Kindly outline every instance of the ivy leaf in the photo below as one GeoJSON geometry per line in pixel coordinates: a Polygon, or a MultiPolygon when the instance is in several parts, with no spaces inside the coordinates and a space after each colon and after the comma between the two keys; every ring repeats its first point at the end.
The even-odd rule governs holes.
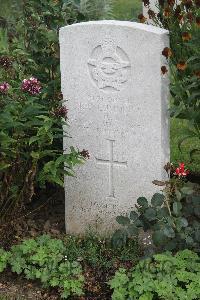
{"type": "Polygon", "coordinates": [[[166,242],[166,237],[163,232],[164,231],[159,230],[155,231],[152,235],[152,238],[155,245],[158,246],[159,246],[166,242]]]}
{"type": "Polygon", "coordinates": [[[116,220],[118,223],[119,224],[125,226],[125,225],[129,225],[130,223],[130,219],[128,217],[122,216],[118,216],[117,215],[116,220]]]}
{"type": "Polygon", "coordinates": [[[169,225],[166,225],[163,230],[164,235],[169,238],[174,238],[175,237],[175,233],[173,228],[169,225]]]}
{"type": "Polygon", "coordinates": [[[121,229],[117,229],[119,230],[116,230],[112,237],[112,243],[115,248],[120,247],[121,247],[126,244],[127,238],[128,236],[126,231],[121,229]]]}
{"type": "Polygon", "coordinates": [[[163,202],[164,204],[165,196],[163,194],[157,193],[155,194],[154,194],[151,200],[151,202],[152,206],[153,206],[157,207],[162,206],[163,202]]]}
{"type": "Polygon", "coordinates": [[[189,186],[184,186],[186,187],[181,188],[181,192],[184,194],[189,195],[193,194],[194,192],[193,188],[189,186]]]}
{"type": "Polygon", "coordinates": [[[137,200],[138,205],[144,207],[142,208],[147,208],[148,206],[148,200],[144,197],[139,197],[137,200]]]}
{"type": "Polygon", "coordinates": [[[151,221],[156,220],[156,210],[155,209],[150,207],[151,208],[149,208],[145,211],[144,216],[149,220],[147,221],[151,221]]]}
{"type": "Polygon", "coordinates": [[[132,221],[136,221],[138,219],[138,215],[135,211],[131,211],[130,214],[130,218],[132,221]]]}
{"type": "Polygon", "coordinates": [[[127,230],[130,236],[137,236],[139,231],[137,227],[133,224],[130,224],[127,228],[127,230]]]}

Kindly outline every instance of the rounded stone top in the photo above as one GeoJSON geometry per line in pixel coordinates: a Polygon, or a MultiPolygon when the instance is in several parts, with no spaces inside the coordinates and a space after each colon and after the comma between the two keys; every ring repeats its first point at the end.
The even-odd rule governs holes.
{"type": "Polygon", "coordinates": [[[109,20],[102,20],[100,21],[93,21],[77,23],[70,25],[65,26],[60,28],[60,32],[63,32],[72,28],[82,27],[97,26],[114,26],[130,28],[141,30],[159,35],[168,34],[169,34],[169,31],[162,28],[157,27],[152,25],[150,25],[134,22],[127,21],[109,20]]]}

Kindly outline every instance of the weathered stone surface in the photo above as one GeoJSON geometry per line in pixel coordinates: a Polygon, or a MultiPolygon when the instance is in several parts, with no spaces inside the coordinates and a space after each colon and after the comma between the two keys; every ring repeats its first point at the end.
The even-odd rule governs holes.
{"type": "Polygon", "coordinates": [[[167,109],[168,87],[168,79],[160,74],[164,58],[161,53],[164,47],[168,46],[168,32],[162,29],[151,26],[131,22],[111,21],[99,21],[76,24],[61,28],[60,33],[61,59],[62,89],[66,105],[69,109],[70,131],[72,138],[64,138],[64,149],[69,145],[89,150],[91,157],[85,164],[76,170],[77,178],[66,177],[65,181],[66,201],[66,228],[69,233],[83,233],[89,228],[106,233],[114,228],[116,216],[133,208],[139,196],[150,196],[156,191],[156,187],[151,183],[154,179],[161,179],[165,177],[163,166],[169,159],[168,120],[167,109]]]}

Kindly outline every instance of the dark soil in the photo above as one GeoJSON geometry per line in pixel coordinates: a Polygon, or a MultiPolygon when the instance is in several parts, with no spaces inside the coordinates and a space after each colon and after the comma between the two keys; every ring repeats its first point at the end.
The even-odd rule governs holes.
{"type": "Polygon", "coordinates": [[[192,172],[190,173],[189,173],[187,177],[188,181],[195,183],[196,183],[200,184],[200,173],[198,172],[192,172]]]}

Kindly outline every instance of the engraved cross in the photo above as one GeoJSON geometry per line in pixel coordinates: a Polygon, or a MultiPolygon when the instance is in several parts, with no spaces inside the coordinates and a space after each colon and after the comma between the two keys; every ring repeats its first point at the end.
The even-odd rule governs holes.
{"type": "Polygon", "coordinates": [[[108,140],[109,144],[109,160],[100,159],[96,158],[97,164],[99,164],[108,165],[109,167],[109,197],[115,198],[114,180],[114,166],[128,167],[127,166],[127,162],[119,162],[114,160],[114,150],[113,152],[114,146],[114,140],[108,140]]]}

